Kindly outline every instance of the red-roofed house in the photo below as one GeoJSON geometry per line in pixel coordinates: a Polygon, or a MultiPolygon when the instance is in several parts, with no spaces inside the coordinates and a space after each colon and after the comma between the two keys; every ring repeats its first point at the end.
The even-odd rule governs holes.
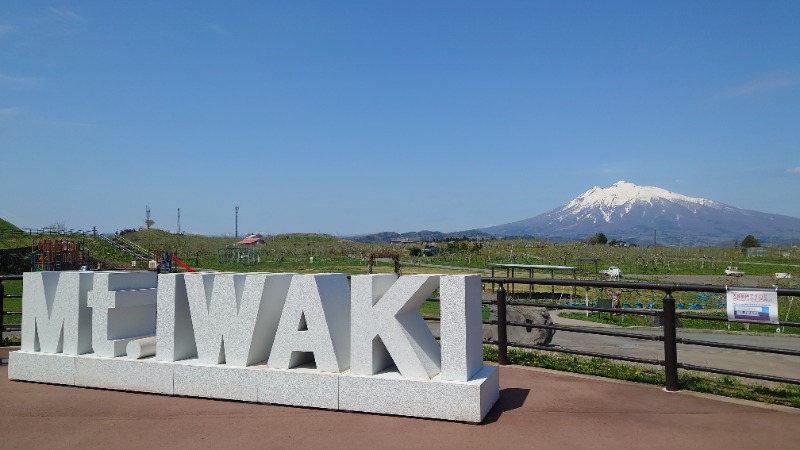
{"type": "Polygon", "coordinates": [[[265,245],[265,242],[263,238],[257,237],[247,237],[237,242],[236,245],[265,245]]]}

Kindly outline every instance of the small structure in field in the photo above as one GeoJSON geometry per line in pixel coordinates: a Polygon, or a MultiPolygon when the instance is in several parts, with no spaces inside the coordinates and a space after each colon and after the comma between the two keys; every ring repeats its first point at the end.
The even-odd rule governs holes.
{"type": "Polygon", "coordinates": [[[238,241],[235,245],[240,246],[257,245],[255,246],[261,245],[265,245],[265,240],[261,237],[254,236],[252,237],[247,237],[238,241]]]}
{"type": "Polygon", "coordinates": [[[371,274],[373,273],[373,267],[375,262],[382,259],[391,260],[394,265],[394,271],[397,275],[401,275],[400,262],[400,256],[397,252],[391,251],[382,251],[378,252],[373,252],[368,255],[368,273],[371,274]]]}

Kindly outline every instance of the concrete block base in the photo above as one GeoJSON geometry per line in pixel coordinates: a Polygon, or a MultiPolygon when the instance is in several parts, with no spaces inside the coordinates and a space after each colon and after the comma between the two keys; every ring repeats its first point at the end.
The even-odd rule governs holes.
{"type": "Polygon", "coordinates": [[[439,419],[480,423],[499,397],[499,371],[497,366],[485,366],[468,382],[441,381],[439,375],[430,380],[417,380],[402,378],[397,371],[385,371],[373,376],[341,375],[339,379],[339,409],[343,410],[439,419]]]}
{"type": "Polygon", "coordinates": [[[146,359],[136,360],[125,358],[116,358],[100,357],[92,354],[73,357],[75,364],[75,386],[164,394],[173,395],[173,367],[169,364],[154,361],[146,359]]]}
{"type": "Polygon", "coordinates": [[[239,367],[233,367],[222,365],[214,365],[204,364],[195,359],[171,363],[174,368],[174,391],[175,395],[253,402],[257,402],[257,386],[253,371],[239,367]]]}
{"type": "Polygon", "coordinates": [[[71,355],[21,351],[9,352],[8,377],[12,380],[20,380],[45,383],[68,385],[75,385],[75,358],[71,355]]]}
{"type": "Polygon", "coordinates": [[[328,373],[302,367],[285,370],[268,368],[264,365],[240,367],[199,363],[196,359],[173,362],[158,361],[153,358],[139,359],[99,357],[93,354],[75,356],[62,354],[16,351],[9,354],[9,379],[76,386],[233,400],[350,411],[419,417],[480,423],[499,397],[499,369],[495,366],[484,366],[471,380],[464,382],[444,381],[438,376],[430,380],[403,379],[397,371],[385,371],[373,376],[328,373]]]}
{"type": "Polygon", "coordinates": [[[312,369],[300,367],[286,370],[270,369],[263,366],[250,366],[255,374],[258,390],[258,402],[336,410],[339,409],[339,374],[322,372],[312,369]]]}

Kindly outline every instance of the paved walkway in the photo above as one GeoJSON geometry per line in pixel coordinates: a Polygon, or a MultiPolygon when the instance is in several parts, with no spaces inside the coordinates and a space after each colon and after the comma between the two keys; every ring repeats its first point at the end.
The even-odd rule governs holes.
{"type": "Polygon", "coordinates": [[[482,425],[399,417],[123,392],[8,381],[6,365],[0,368],[0,445],[3,449],[22,448],[180,448],[193,449],[216,448],[520,448],[707,449],[794,448],[800,439],[800,410],[768,406],[684,392],[668,393],[658,387],[528,368],[508,367],[501,368],[501,397],[482,425]]]}

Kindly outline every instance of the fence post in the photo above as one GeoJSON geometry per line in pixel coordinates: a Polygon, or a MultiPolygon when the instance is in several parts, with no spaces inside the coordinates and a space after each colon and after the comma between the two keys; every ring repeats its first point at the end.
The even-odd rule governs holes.
{"type": "Polygon", "coordinates": [[[3,280],[0,279],[0,346],[2,346],[2,342],[3,334],[5,330],[5,321],[4,316],[5,318],[4,299],[5,297],[3,280]]]}
{"type": "Polygon", "coordinates": [[[678,381],[677,364],[676,331],[676,318],[675,301],[671,294],[671,290],[666,290],[663,300],[663,314],[664,324],[663,328],[664,332],[664,359],[666,384],[665,387],[667,391],[676,391],[680,390],[678,381]]]}
{"type": "Polygon", "coordinates": [[[499,287],[497,291],[497,315],[498,365],[508,365],[507,352],[507,329],[506,306],[506,291],[503,283],[499,283],[499,287]]]}

